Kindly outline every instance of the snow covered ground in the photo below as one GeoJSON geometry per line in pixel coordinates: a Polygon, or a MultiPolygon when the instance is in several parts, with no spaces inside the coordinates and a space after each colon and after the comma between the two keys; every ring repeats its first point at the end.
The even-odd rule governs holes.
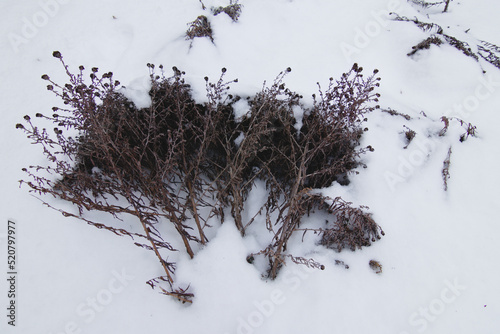
{"type": "MultiPolygon", "coordinates": [[[[424,9],[402,0],[242,0],[243,12],[237,24],[224,14],[213,16],[195,0],[94,1],[60,0],[3,0],[0,4],[1,197],[0,201],[1,333],[222,333],[396,333],[500,333],[500,279],[499,252],[500,222],[498,218],[500,144],[500,70],[480,58],[479,62],[446,43],[407,57],[412,47],[431,35],[412,23],[392,20],[388,12],[441,25],[446,33],[468,43],[475,52],[480,39],[500,46],[499,3],[486,0],[452,0],[448,13],[441,13],[442,6],[424,9]],[[376,149],[362,158],[368,167],[352,178],[350,186],[334,185],[323,192],[368,207],[387,235],[363,251],[336,253],[318,245],[294,241],[293,249],[326,265],[325,271],[310,270],[290,263],[274,282],[261,279],[261,272],[244,260],[248,254],[259,250],[258,234],[241,238],[234,225],[223,224],[207,246],[191,260],[181,257],[176,274],[180,282],[190,283],[196,296],[192,305],[181,304],[152,290],[144,282],[162,274],[154,254],[134,246],[126,237],[119,238],[48,209],[17,184],[24,175],[20,168],[45,161],[43,155],[15,126],[25,114],[47,111],[59,102],[46,91],[41,75],[47,73],[58,82],[65,80],[61,66],[51,53],[59,49],[70,66],[96,66],[110,72],[139,97],[147,88],[147,62],[182,68],[200,99],[204,94],[204,76],[218,78],[222,66],[228,68],[227,77],[240,79],[233,89],[240,94],[253,94],[289,65],[293,70],[286,78],[287,85],[307,97],[317,90],[316,82],[323,83],[349,69],[355,61],[369,71],[378,68],[381,76],[381,106],[411,116],[410,120],[379,111],[370,114],[364,141],[376,149]],[[16,298],[8,298],[7,220],[16,222],[16,298]],[[199,15],[208,15],[214,32],[214,41],[197,38],[192,45],[184,38],[187,25],[199,15]],[[477,137],[459,142],[464,129],[454,121],[444,136],[437,135],[444,125],[439,119],[444,115],[458,118],[477,127],[477,137]],[[442,171],[450,146],[452,150],[447,192],[443,189],[442,171]],[[15,327],[8,325],[9,301],[15,300],[15,327]],[[384,271],[377,275],[367,264],[373,259],[381,263],[384,271]],[[406,149],[405,126],[417,133],[406,149]],[[335,260],[344,261],[350,269],[335,264],[335,260]]],[[[227,5],[227,1],[205,0],[206,6],[227,5]]]]}

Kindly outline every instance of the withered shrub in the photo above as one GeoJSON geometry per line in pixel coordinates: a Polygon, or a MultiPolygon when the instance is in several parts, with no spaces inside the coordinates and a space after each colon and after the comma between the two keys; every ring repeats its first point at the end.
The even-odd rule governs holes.
{"type": "MultiPolygon", "coordinates": [[[[78,210],[77,214],[58,209],[66,216],[77,217],[96,227],[133,238],[136,245],[153,251],[158,258],[165,274],[150,280],[148,284],[184,302],[191,302],[192,294],[175,283],[175,263],[167,261],[165,251],[177,251],[172,244],[182,244],[190,258],[196,254],[195,246],[209,241],[206,232],[211,218],[224,222],[226,214],[230,214],[242,236],[249,225],[263,223],[274,237],[268,248],[249,256],[265,255],[269,262],[268,277],[275,278],[287,257],[293,262],[323,269],[322,265],[311,259],[295,257],[287,252],[287,242],[295,231],[311,231],[321,235],[320,244],[339,251],[346,247],[354,250],[377,240],[383,232],[364,207],[356,208],[341,199],[324,197],[318,189],[329,186],[335,181],[348,182],[347,176],[360,164],[359,155],[374,148],[359,146],[366,114],[379,106],[373,106],[379,95],[373,91],[380,83],[375,73],[365,78],[356,64],[338,80],[331,79],[325,91],[320,86],[311,108],[304,107],[301,95],[288,89],[283,82],[290,68],[279,74],[272,85],[247,98],[249,109],[244,117],[236,119],[233,105],[243,98],[229,94],[229,85],[238,81],[224,81],[225,68],[217,82],[213,83],[206,77],[207,101],[199,104],[191,97],[190,86],[183,80],[184,73],[174,67],[172,76],[166,77],[162,66],[148,65],[152,85],[149,93],[152,102],[148,108],[138,108],[119,91],[120,83],[109,73],[98,76],[98,69],[92,67],[89,84],[84,78],[84,67],[80,66],[78,74],[72,74],[57,50],[53,55],[60,60],[70,80],[63,86],[53,82],[47,74],[41,77],[49,82],[47,88],[61,98],[65,108],[54,107],[51,116],[37,112],[36,116],[54,124],[53,131],[38,127],[29,116],[25,116],[26,125],[17,124],[17,128],[24,129],[32,143],[40,144],[49,162],[48,166],[32,166],[24,169],[30,179],[19,182],[27,184],[31,191],[72,202],[78,210]],[[258,214],[247,221],[243,220],[244,205],[256,180],[264,180],[268,191],[268,197],[258,214]],[[87,214],[91,211],[105,212],[120,220],[128,214],[137,218],[139,229],[119,228],[92,220],[87,214]],[[321,229],[300,228],[301,218],[315,211],[323,211],[331,217],[321,229]],[[165,236],[163,224],[170,224],[178,234],[165,236]],[[298,111],[302,112],[301,125],[295,117],[298,111]]],[[[46,199],[43,204],[53,207],[46,199]]]]}
{"type": "Polygon", "coordinates": [[[193,21],[188,24],[188,29],[186,32],[186,40],[193,40],[198,37],[208,37],[214,43],[213,32],[210,22],[206,16],[200,15],[193,21]]]}

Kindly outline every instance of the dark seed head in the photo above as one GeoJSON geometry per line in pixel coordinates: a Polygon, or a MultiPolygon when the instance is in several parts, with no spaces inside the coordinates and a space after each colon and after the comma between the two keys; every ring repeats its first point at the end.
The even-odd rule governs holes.
{"type": "Polygon", "coordinates": [[[53,53],[53,57],[61,59],[59,58],[62,58],[62,56],[60,52],[58,51],[54,51],[53,53]]]}

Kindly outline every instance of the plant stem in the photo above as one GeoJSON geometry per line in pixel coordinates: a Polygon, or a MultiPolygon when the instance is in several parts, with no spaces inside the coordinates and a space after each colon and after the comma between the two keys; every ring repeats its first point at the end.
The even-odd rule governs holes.
{"type": "Polygon", "coordinates": [[[447,12],[449,4],[451,0],[445,0],[445,2],[446,4],[444,9],[443,12],[447,12]]]}

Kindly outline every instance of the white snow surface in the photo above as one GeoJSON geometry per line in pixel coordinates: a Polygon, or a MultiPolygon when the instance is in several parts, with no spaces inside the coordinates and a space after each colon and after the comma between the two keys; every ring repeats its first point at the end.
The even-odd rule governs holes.
{"type": "MultiPolygon", "coordinates": [[[[500,3],[486,0],[451,1],[449,13],[441,13],[442,6],[420,9],[403,0],[242,0],[243,11],[237,24],[224,14],[214,16],[202,9],[199,0],[92,1],[60,0],[3,0],[0,5],[0,87],[1,135],[0,261],[2,270],[0,284],[0,333],[93,333],[259,333],[364,333],[397,334],[420,333],[500,333],[499,201],[500,123],[500,70],[482,60],[478,62],[448,45],[434,46],[408,58],[411,47],[429,36],[411,23],[392,21],[387,13],[391,12],[444,26],[446,32],[475,46],[474,41],[484,40],[500,46],[500,3]],[[263,279],[261,269],[245,261],[247,255],[265,248],[268,236],[255,227],[243,239],[230,221],[212,228],[210,242],[191,259],[179,253],[176,281],[190,285],[195,297],[192,305],[184,305],[151,289],[144,282],[163,273],[153,253],[134,246],[130,239],[93,228],[76,219],[66,218],[43,205],[17,182],[25,176],[20,168],[45,162],[40,147],[30,145],[24,133],[14,128],[24,115],[48,111],[61,102],[45,89],[46,83],[39,77],[45,73],[61,84],[67,79],[61,66],[51,51],[59,50],[72,70],[81,65],[111,72],[127,89],[126,95],[143,106],[148,103],[148,63],[184,70],[198,100],[205,99],[205,76],[216,82],[223,66],[227,68],[226,79],[240,79],[231,86],[233,92],[247,97],[260,90],[265,80],[269,83],[289,65],[293,71],[285,78],[288,87],[304,95],[307,102],[317,90],[316,81],[326,87],[329,77],[337,78],[357,61],[369,73],[377,67],[382,77],[380,105],[411,116],[411,120],[377,111],[370,114],[362,144],[376,148],[361,158],[368,168],[360,168],[347,187],[336,184],[320,191],[333,197],[341,196],[357,205],[367,205],[387,235],[363,250],[335,252],[318,245],[312,235],[291,239],[290,250],[297,256],[311,257],[327,267],[322,272],[288,263],[274,282],[263,279]],[[16,221],[17,258],[16,327],[8,325],[7,220],[16,221]],[[199,15],[208,15],[214,32],[214,45],[208,39],[196,38],[192,44],[184,38],[187,25],[199,15]],[[460,143],[459,136],[465,131],[454,121],[445,136],[438,136],[442,115],[455,116],[477,127],[477,136],[460,143]],[[450,145],[452,150],[448,191],[444,191],[441,171],[450,145]],[[404,125],[418,133],[405,150],[404,125]],[[373,259],[381,263],[384,271],[377,275],[367,264],[373,259]],[[350,269],[335,264],[335,260],[344,261],[350,269]]],[[[266,190],[258,186],[249,198],[248,213],[257,208],[266,190]]],[[[227,5],[228,1],[204,0],[206,6],[227,5]]],[[[59,207],[70,210],[68,203],[55,202],[59,207]]]]}

